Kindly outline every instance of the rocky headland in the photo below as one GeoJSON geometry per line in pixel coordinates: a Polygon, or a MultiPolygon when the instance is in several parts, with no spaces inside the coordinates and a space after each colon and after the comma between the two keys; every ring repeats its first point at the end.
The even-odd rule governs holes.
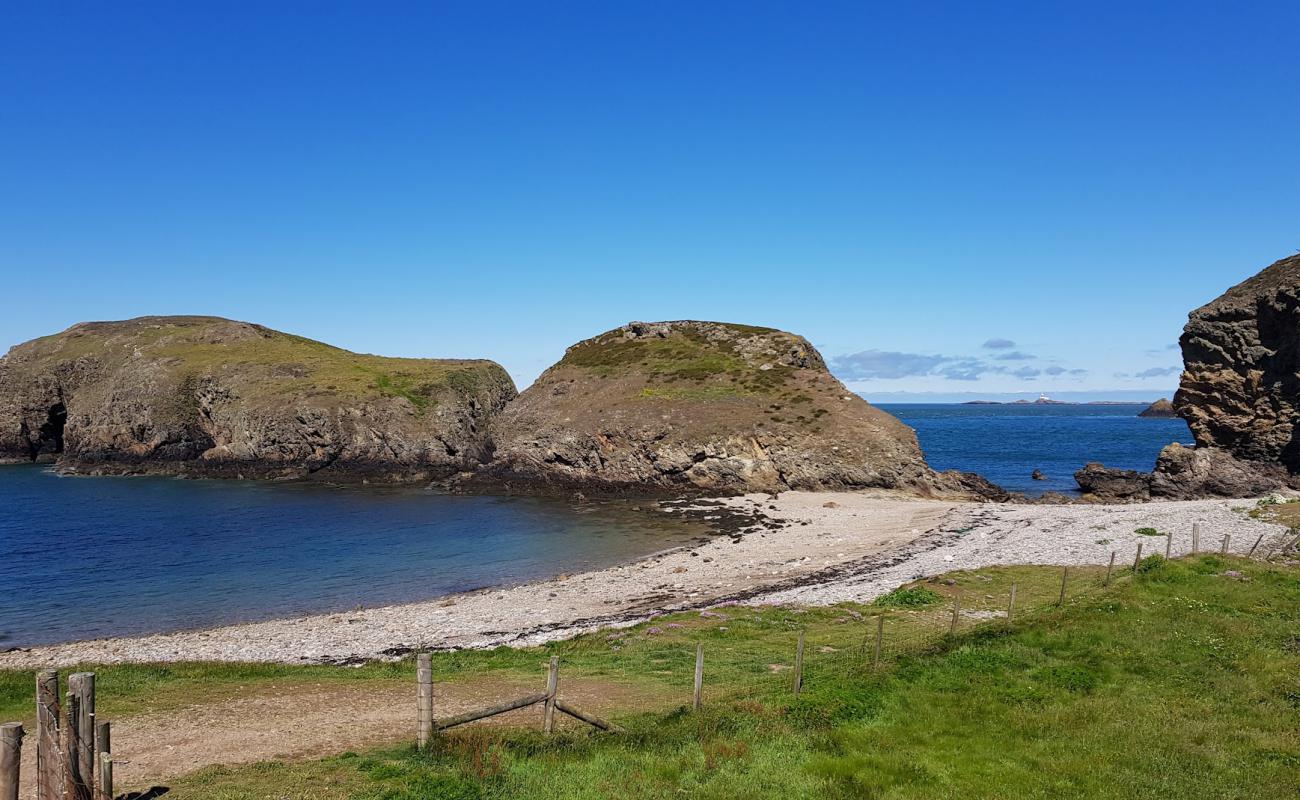
{"type": "Polygon", "coordinates": [[[500,487],[510,491],[621,494],[731,494],[760,491],[896,488],[919,495],[1006,498],[1006,494],[977,476],[931,471],[911,428],[852,393],[830,373],[821,355],[802,337],[774,329],[715,322],[675,321],[629,324],[576,344],[492,422],[496,456],[465,483],[472,487],[500,487]]]}
{"type": "Polygon", "coordinates": [[[1177,413],[1171,401],[1166,398],[1161,398],[1153,403],[1137,415],[1141,418],[1177,418],[1177,413]]]}
{"type": "Polygon", "coordinates": [[[1180,386],[1172,405],[1178,415],[1187,421],[1197,445],[1194,449],[1172,444],[1161,453],[1154,472],[1145,473],[1111,469],[1091,463],[1075,475],[1082,490],[1093,498],[1111,501],[1205,497],[1251,497],[1273,491],[1300,488],[1300,327],[1300,254],[1280,260],[1191,314],[1180,340],[1184,366],[1180,386]]]}
{"type": "Polygon", "coordinates": [[[0,459],[12,462],[56,462],[63,470],[86,473],[156,473],[219,477],[300,478],[310,475],[355,476],[405,482],[436,479],[471,468],[491,457],[487,423],[517,392],[505,369],[487,360],[400,359],[358,354],[253,324],[212,317],[146,317],[126,321],[86,323],[12,348],[0,362],[0,459]]]}

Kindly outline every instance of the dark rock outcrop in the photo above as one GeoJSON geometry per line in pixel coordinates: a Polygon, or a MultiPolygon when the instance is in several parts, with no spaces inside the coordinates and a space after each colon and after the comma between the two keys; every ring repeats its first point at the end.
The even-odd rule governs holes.
{"type": "Polygon", "coordinates": [[[15,461],[57,461],[67,470],[89,472],[153,472],[204,476],[299,477],[315,473],[403,481],[439,478],[477,465],[492,455],[485,424],[516,394],[512,381],[501,367],[490,361],[399,359],[357,354],[252,324],[211,317],[148,317],[119,322],[81,323],[59,334],[15,346],[0,362],[0,459],[15,461]]]}
{"type": "Polygon", "coordinates": [[[1181,499],[1254,497],[1291,486],[1294,480],[1281,465],[1242,461],[1217,448],[1188,448],[1175,443],[1163,448],[1153,473],[1111,468],[1092,462],[1074,474],[1076,481],[1087,498],[1102,502],[1139,502],[1153,499],[1176,500],[1181,499]]]}
{"type": "Polygon", "coordinates": [[[631,323],[574,345],[492,423],[497,456],[466,484],[533,491],[621,494],[722,494],[793,489],[890,488],[923,494],[1006,498],[1006,493],[978,476],[934,473],[926,464],[913,431],[891,415],[872,407],[833,377],[819,353],[804,338],[774,329],[710,322],[631,323]]]}
{"type": "Polygon", "coordinates": [[[1145,418],[1177,418],[1177,414],[1171,401],[1166,398],[1161,398],[1153,403],[1137,415],[1140,417],[1145,418]]]}
{"type": "Polygon", "coordinates": [[[1282,464],[1292,473],[1300,472],[1300,437],[1296,436],[1300,418],[1300,254],[1276,262],[1256,276],[1236,286],[1212,302],[1192,312],[1180,341],[1185,365],[1181,384],[1173,402],[1180,416],[1186,419],[1199,447],[1216,447],[1244,461],[1282,464]]]}
{"type": "Polygon", "coordinates": [[[1171,444],[1161,452],[1153,473],[1132,473],[1090,465],[1075,475],[1083,491],[1101,499],[1191,498],[1198,497],[1250,497],[1281,489],[1300,489],[1300,254],[1280,260],[1208,304],[1192,312],[1180,340],[1184,363],[1181,384],[1172,404],[1176,414],[1186,420],[1197,444],[1194,449],[1171,444]]]}

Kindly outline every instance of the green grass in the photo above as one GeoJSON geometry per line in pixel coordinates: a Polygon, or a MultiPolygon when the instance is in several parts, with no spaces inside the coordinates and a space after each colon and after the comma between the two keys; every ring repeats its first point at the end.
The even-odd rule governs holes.
{"type": "Polygon", "coordinates": [[[185,396],[182,407],[165,409],[187,420],[198,414],[193,405],[193,388],[200,377],[220,375],[237,380],[239,391],[249,398],[329,395],[352,400],[374,397],[405,397],[422,413],[435,405],[439,392],[450,391],[466,397],[477,396],[490,387],[510,381],[502,367],[486,360],[392,358],[352,352],[303,337],[259,327],[260,335],[241,338],[231,336],[232,322],[204,317],[146,318],[44,337],[24,346],[34,358],[54,364],[85,357],[97,360],[107,367],[119,366],[138,352],[167,364],[175,385],[185,396]]]}
{"type": "MultiPolygon", "coordinates": [[[[679,326],[666,338],[648,338],[626,339],[615,332],[571,347],[558,365],[578,368],[601,377],[613,377],[633,373],[646,376],[654,386],[651,391],[660,391],[661,385],[681,382],[700,383],[713,380],[722,382],[714,390],[740,396],[772,393],[782,388],[793,374],[791,368],[773,363],[765,371],[743,359],[732,340],[713,340],[693,328],[679,326]]],[[[736,325],[724,325],[740,336],[765,335],[795,339],[789,335],[775,330],[736,325]]],[[[688,388],[683,395],[671,399],[697,399],[688,388]]]]}
{"type": "Polygon", "coordinates": [[[922,586],[909,586],[896,589],[880,597],[873,604],[881,607],[922,608],[939,602],[944,598],[936,592],[922,586]]]}
{"type": "MultiPolygon", "coordinates": [[[[1100,570],[1071,568],[1066,605],[1056,608],[1060,569],[1021,567],[958,572],[892,593],[910,599],[888,607],[723,608],[716,615],[676,614],[620,632],[594,634],[543,648],[437,654],[437,681],[454,681],[498,670],[536,676],[550,652],[563,658],[563,687],[606,678],[640,681],[688,702],[695,642],[706,644],[706,710],[615,714],[625,733],[610,736],[572,728],[548,739],[530,730],[474,726],[447,736],[432,754],[402,747],[299,763],[206,769],[172,784],[175,798],[334,798],[354,800],[412,800],[416,798],[902,798],[1295,798],[1300,782],[1300,569],[1205,555],[1171,562],[1153,555],[1103,589],[1100,570]],[[975,615],[1002,608],[1012,581],[1018,588],[1017,623],[962,621],[964,632],[946,637],[953,594],[975,615]],[[806,690],[797,698],[791,694],[788,667],[799,630],[807,630],[806,690]],[[886,612],[885,670],[870,669],[872,614],[886,612]]],[[[410,680],[410,663],[354,669],[183,665],[156,672],[144,667],[101,669],[101,701],[128,707],[143,693],[179,696],[226,685],[289,680],[410,680]]],[[[0,682],[0,696],[10,709],[17,693],[8,674],[0,682]]],[[[29,697],[30,673],[21,674],[21,695],[29,697]]]]}

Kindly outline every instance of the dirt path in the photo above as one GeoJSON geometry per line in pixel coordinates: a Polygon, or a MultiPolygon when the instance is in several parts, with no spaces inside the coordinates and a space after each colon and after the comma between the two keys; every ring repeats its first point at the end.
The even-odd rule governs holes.
{"type": "MultiPolygon", "coordinates": [[[[321,683],[304,685],[260,686],[232,699],[113,720],[114,755],[123,762],[114,766],[118,791],[143,789],[211,765],[239,765],[271,760],[302,760],[414,741],[416,713],[414,683],[362,682],[343,684],[321,683]]],[[[658,695],[644,686],[576,678],[562,687],[561,698],[601,716],[623,710],[665,708],[682,699],[658,695]]],[[[437,686],[437,716],[446,716],[540,690],[542,680],[511,677],[437,686]]],[[[35,736],[24,743],[21,798],[35,798],[35,736]]],[[[540,725],[541,707],[532,707],[477,724],[540,725]]]]}

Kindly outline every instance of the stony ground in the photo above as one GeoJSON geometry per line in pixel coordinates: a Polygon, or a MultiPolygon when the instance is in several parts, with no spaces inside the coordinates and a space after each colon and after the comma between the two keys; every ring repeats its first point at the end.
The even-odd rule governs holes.
{"type": "Polygon", "coordinates": [[[822,603],[869,600],[901,583],[954,569],[1000,564],[1105,564],[1114,551],[1120,564],[1131,561],[1140,542],[1148,552],[1164,552],[1166,538],[1136,535],[1145,526],[1173,534],[1172,553],[1189,552],[1193,523],[1203,523],[1202,548],[1218,548],[1227,534],[1232,552],[1245,553],[1260,536],[1264,552],[1283,543],[1287,528],[1246,516],[1254,501],[1188,501],[1126,505],[1075,505],[959,504],[902,498],[882,493],[787,493],[777,496],[751,495],[697,505],[692,513],[708,517],[730,533],[631,564],[509,588],[483,591],[421,603],[138,638],[109,639],[0,653],[0,670],[91,663],[197,661],[271,661],[287,663],[345,663],[395,657],[426,648],[472,648],[544,642],[608,626],[628,625],[666,611],[732,601],[822,603]]]}

